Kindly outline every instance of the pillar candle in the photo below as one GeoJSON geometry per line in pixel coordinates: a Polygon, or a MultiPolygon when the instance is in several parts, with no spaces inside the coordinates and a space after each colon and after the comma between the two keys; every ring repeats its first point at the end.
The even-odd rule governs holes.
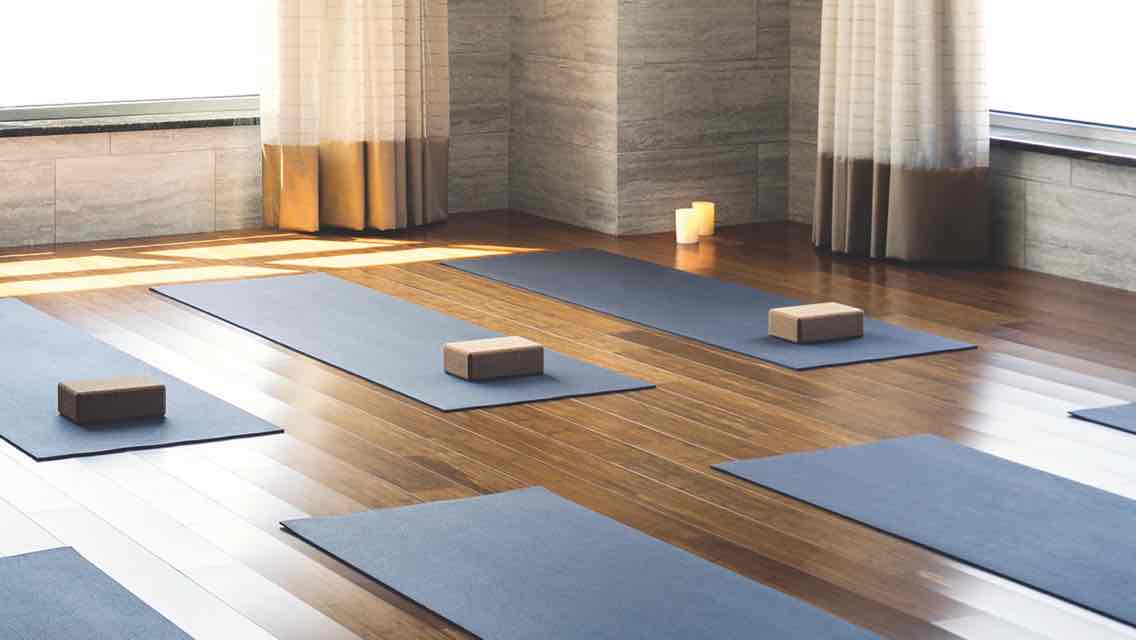
{"type": "Polygon", "coordinates": [[[700,229],[698,212],[695,209],[689,208],[675,210],[676,240],[677,244],[696,244],[699,240],[699,233],[700,229]]]}
{"type": "Polygon", "coordinates": [[[710,236],[714,235],[715,229],[715,204],[711,202],[700,201],[692,203],[692,207],[698,212],[700,230],[699,231],[699,236],[710,236]]]}

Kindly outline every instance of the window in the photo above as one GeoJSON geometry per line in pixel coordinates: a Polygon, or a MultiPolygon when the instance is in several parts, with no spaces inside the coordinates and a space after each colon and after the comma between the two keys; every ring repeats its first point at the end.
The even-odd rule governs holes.
{"type": "Polygon", "coordinates": [[[1072,3],[1032,0],[989,0],[987,4],[988,86],[991,110],[1136,129],[1136,83],[1132,67],[1136,45],[1136,3],[1132,0],[1078,0],[1072,3]]]}
{"type": "MultiPolygon", "coordinates": [[[[155,101],[256,95],[257,91],[257,0],[194,0],[190,3],[147,0],[38,0],[6,4],[0,24],[0,60],[4,60],[3,80],[0,84],[0,110],[43,105],[74,105],[84,103],[134,103],[133,113],[147,113],[145,103],[155,101]]],[[[107,115],[88,111],[81,115],[107,115]]]]}

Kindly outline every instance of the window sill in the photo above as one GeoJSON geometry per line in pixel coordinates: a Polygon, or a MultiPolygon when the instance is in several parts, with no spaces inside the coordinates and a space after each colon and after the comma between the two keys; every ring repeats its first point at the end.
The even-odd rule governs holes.
{"type": "Polygon", "coordinates": [[[40,136],[49,135],[188,128],[244,126],[255,126],[259,124],[259,113],[255,111],[226,111],[211,113],[196,113],[112,116],[105,117],[73,118],[0,122],[0,137],[40,136]]]}
{"type": "Polygon", "coordinates": [[[1053,133],[1032,131],[1007,127],[991,126],[991,144],[996,147],[1029,151],[1070,157],[1104,163],[1136,167],[1136,144],[1108,141],[1062,135],[1053,133]]]}

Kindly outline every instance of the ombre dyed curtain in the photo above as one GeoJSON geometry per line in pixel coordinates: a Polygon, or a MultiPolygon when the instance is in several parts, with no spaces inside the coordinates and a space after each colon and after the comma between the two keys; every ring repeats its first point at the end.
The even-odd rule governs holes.
{"type": "Polygon", "coordinates": [[[435,222],[446,218],[449,129],[449,93],[447,0],[266,0],[261,33],[261,120],[263,151],[264,216],[268,225],[289,230],[314,232],[326,227],[387,230],[435,222]]]}
{"type": "Polygon", "coordinates": [[[823,10],[819,105],[818,176],[813,232],[815,245],[838,252],[915,261],[979,261],[989,257],[990,223],[986,184],[989,161],[989,122],[984,73],[984,0],[824,0],[823,10]]]}

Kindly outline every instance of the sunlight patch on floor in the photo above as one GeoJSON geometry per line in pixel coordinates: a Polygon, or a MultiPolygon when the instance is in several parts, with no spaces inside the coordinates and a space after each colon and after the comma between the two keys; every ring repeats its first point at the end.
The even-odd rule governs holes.
{"type": "Polygon", "coordinates": [[[548,251],[544,248],[532,247],[523,247],[503,245],[462,243],[460,244],[453,244],[449,247],[504,253],[527,253],[548,251]]]}
{"type": "Polygon", "coordinates": [[[105,289],[128,286],[143,286],[181,282],[244,278],[295,273],[288,270],[257,267],[233,266],[217,266],[191,267],[143,271],[112,275],[94,275],[12,282],[0,284],[0,297],[21,296],[105,289]]]}
{"type": "Polygon", "coordinates": [[[151,238],[141,238],[126,244],[97,247],[92,247],[90,251],[99,252],[129,250],[138,250],[148,248],[193,245],[204,245],[270,238],[278,239],[283,237],[296,236],[297,234],[291,233],[271,232],[254,235],[229,236],[214,238],[203,238],[188,240],[178,240],[162,241],[151,238]]]}
{"type": "Polygon", "coordinates": [[[87,256],[83,257],[41,259],[35,260],[24,260],[9,262],[0,262],[0,277],[23,277],[53,274],[141,267],[169,264],[171,262],[163,260],[104,256],[87,256]]]}
{"type": "Polygon", "coordinates": [[[402,240],[379,237],[351,237],[350,240],[357,243],[379,245],[383,246],[404,245],[415,245],[422,244],[422,241],[416,240],[402,240]]]}
{"type": "Polygon", "coordinates": [[[33,257],[55,255],[55,250],[50,250],[21,252],[17,249],[6,248],[0,251],[0,258],[7,259],[13,259],[17,258],[22,259],[33,257]]]}
{"type": "Polygon", "coordinates": [[[276,265],[327,269],[342,269],[456,259],[507,254],[511,251],[500,250],[496,251],[462,248],[442,247],[444,248],[424,248],[390,251],[381,251],[366,253],[274,261],[270,264],[276,265]]]}
{"type": "Polygon", "coordinates": [[[369,249],[378,246],[402,246],[411,241],[387,240],[380,242],[359,242],[348,240],[326,240],[305,238],[273,241],[150,251],[145,254],[165,257],[199,259],[228,260],[292,255],[369,249]]]}

